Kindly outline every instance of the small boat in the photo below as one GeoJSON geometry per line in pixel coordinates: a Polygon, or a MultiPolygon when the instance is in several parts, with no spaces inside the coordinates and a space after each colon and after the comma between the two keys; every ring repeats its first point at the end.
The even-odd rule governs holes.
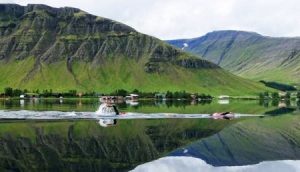
{"type": "Polygon", "coordinates": [[[117,108],[114,104],[108,103],[105,103],[101,104],[99,108],[96,112],[96,114],[101,115],[110,116],[119,115],[119,112],[117,108]]]}
{"type": "Polygon", "coordinates": [[[211,114],[211,117],[214,119],[225,119],[229,120],[235,118],[235,114],[231,112],[219,112],[211,114]]]}

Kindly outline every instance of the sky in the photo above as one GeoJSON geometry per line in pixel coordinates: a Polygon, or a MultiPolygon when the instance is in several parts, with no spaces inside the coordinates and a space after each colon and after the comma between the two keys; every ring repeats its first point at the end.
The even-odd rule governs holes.
{"type": "Polygon", "coordinates": [[[0,0],[0,3],[15,3],[25,5],[29,3],[34,4],[38,3],[56,7],[62,7],[66,6],[79,8],[92,14],[112,19],[121,22],[130,26],[141,32],[166,40],[167,39],[192,38],[201,36],[209,32],[219,30],[240,30],[257,32],[266,36],[287,37],[300,36],[300,0],[0,0]]]}

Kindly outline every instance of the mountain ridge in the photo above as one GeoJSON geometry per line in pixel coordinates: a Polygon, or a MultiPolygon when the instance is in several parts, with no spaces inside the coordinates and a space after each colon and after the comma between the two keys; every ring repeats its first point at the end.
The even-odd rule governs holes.
{"type": "Polygon", "coordinates": [[[293,83],[300,83],[299,77],[297,77],[300,73],[300,37],[274,37],[264,36],[254,32],[228,30],[224,31],[217,31],[208,33],[201,37],[190,39],[169,40],[168,43],[180,48],[184,48],[184,50],[200,56],[205,59],[220,65],[220,66],[233,73],[246,78],[258,80],[266,80],[293,83]],[[188,45],[188,47],[184,47],[183,44],[188,45]]]}
{"type": "Polygon", "coordinates": [[[138,88],[144,91],[156,91],[177,90],[215,92],[220,93],[224,91],[230,93],[252,93],[265,89],[262,85],[236,77],[223,70],[217,65],[189,53],[183,52],[156,38],[140,33],[128,26],[112,20],[92,15],[75,8],[53,8],[45,5],[33,4],[26,6],[0,4],[0,73],[5,74],[0,76],[0,88],[11,87],[34,89],[50,89],[61,91],[72,89],[110,92],[120,88],[131,90],[138,88]],[[236,87],[232,81],[239,83],[236,87]],[[243,89],[236,90],[239,87],[243,89]]]}

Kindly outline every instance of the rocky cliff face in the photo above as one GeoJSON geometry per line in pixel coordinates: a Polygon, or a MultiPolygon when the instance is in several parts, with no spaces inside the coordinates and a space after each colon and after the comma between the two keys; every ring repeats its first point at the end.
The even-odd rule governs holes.
{"type": "Polygon", "coordinates": [[[40,89],[40,90],[51,89],[56,92],[74,89],[82,91],[93,91],[109,93],[119,89],[150,91],[184,90],[192,92],[220,92],[228,94],[254,93],[265,89],[260,84],[240,79],[224,71],[217,65],[175,48],[156,38],[140,33],[128,26],[112,20],[95,16],[74,8],[54,8],[44,5],[34,5],[21,6],[13,4],[0,4],[0,74],[0,90],[10,87],[33,90],[40,89]]]}
{"type": "MultiPolygon", "coordinates": [[[[121,55],[130,58],[138,60],[144,57],[148,59],[149,62],[157,64],[161,62],[175,62],[182,56],[188,57],[189,55],[183,53],[163,43],[157,39],[137,32],[132,28],[123,24],[104,18],[95,16],[74,8],[54,8],[44,5],[34,5],[22,6],[10,4],[1,4],[0,7],[0,33],[1,37],[0,42],[0,59],[5,60],[21,60],[34,55],[37,67],[42,62],[51,63],[62,60],[72,63],[74,61],[81,61],[90,62],[96,65],[100,65],[108,58],[115,57],[121,55]]],[[[202,62],[210,65],[197,66],[200,68],[213,67],[218,67],[208,62],[202,62]]],[[[153,71],[154,67],[150,70],[146,64],[146,71],[153,71]]],[[[189,63],[193,63],[194,60],[189,63]]]]}

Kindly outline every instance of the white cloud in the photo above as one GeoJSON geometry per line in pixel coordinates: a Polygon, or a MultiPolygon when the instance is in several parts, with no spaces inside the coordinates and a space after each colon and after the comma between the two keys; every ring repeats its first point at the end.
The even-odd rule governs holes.
{"type": "Polygon", "coordinates": [[[139,31],[148,34],[153,35],[162,39],[168,39],[192,37],[197,37],[214,30],[235,29],[252,31],[271,36],[300,36],[300,1],[298,0],[233,0],[160,0],[70,0],[0,0],[1,3],[11,2],[25,5],[28,3],[42,3],[57,7],[68,6],[76,7],[97,15],[110,18],[127,24],[135,28],[139,31]]]}
{"type": "Polygon", "coordinates": [[[189,157],[165,157],[152,162],[147,163],[139,166],[134,169],[133,172],[150,172],[154,171],[159,172],[183,172],[181,171],[188,172],[244,172],[268,172],[266,171],[275,172],[284,172],[282,171],[291,172],[300,172],[300,161],[293,161],[289,160],[281,161],[272,161],[264,162],[254,165],[241,166],[221,167],[215,167],[210,165],[206,163],[200,159],[189,157]]]}

